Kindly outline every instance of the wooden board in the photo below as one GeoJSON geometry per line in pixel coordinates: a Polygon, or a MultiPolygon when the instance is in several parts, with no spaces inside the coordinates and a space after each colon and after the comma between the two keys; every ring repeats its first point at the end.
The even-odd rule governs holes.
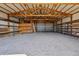
{"type": "Polygon", "coordinates": [[[19,29],[20,33],[22,33],[33,32],[32,25],[31,23],[21,23],[23,24],[19,24],[19,29]]]}

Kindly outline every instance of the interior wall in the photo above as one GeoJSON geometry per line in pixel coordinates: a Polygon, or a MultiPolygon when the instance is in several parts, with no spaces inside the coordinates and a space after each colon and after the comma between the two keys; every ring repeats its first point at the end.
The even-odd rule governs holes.
{"type": "MultiPolygon", "coordinates": [[[[6,21],[2,21],[2,19],[7,19],[7,14],[6,14],[2,12],[0,12],[0,16],[1,20],[0,21],[0,25],[7,25],[7,22],[6,21]]],[[[4,28],[8,26],[0,26],[0,28],[4,28]]]]}
{"type": "MultiPolygon", "coordinates": [[[[8,15],[2,12],[0,12],[0,18],[3,19],[7,19],[8,16],[6,16],[8,15]]],[[[0,24],[5,25],[7,25],[7,22],[5,21],[0,20],[0,24]]],[[[0,27],[1,27],[1,26],[0,25],[0,27]]]]}
{"type": "MultiPolygon", "coordinates": [[[[10,27],[10,31],[18,31],[18,26],[17,28],[18,24],[16,23],[14,23],[10,22],[10,26],[13,26],[11,27],[10,27]]],[[[10,20],[13,20],[18,21],[18,19],[13,17],[10,17],[10,20]]]]}
{"type": "Polygon", "coordinates": [[[66,17],[68,18],[64,18],[62,21],[62,23],[69,22],[70,22],[70,17],[66,17]]]}
{"type": "MultiPolygon", "coordinates": [[[[79,21],[76,22],[74,20],[79,20],[79,13],[72,15],[72,25],[70,21],[71,21],[71,17],[67,17],[67,18],[62,19],[62,25],[61,25],[61,22],[59,21],[57,22],[58,25],[60,23],[60,28],[62,30],[62,33],[70,34],[70,35],[76,35],[76,33],[79,33],[79,21]],[[61,26],[62,26],[62,27],[61,26]],[[61,28],[62,28],[62,29],[61,28]]],[[[58,26],[59,26],[59,25],[58,26]]]]}
{"type": "Polygon", "coordinates": [[[10,20],[18,21],[18,18],[12,17],[10,17],[10,20]]]}
{"type": "MultiPolygon", "coordinates": [[[[72,22],[74,20],[78,20],[79,18],[79,13],[72,15],[72,22]]],[[[68,18],[64,18],[63,21],[64,22],[69,22],[70,21],[70,17],[66,17],[68,18]]]]}
{"type": "Polygon", "coordinates": [[[79,13],[73,15],[73,20],[75,20],[79,19],[79,13]]]}

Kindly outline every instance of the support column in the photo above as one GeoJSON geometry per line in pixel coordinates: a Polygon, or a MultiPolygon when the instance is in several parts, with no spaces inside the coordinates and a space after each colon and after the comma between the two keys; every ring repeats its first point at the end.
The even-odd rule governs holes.
{"type": "Polygon", "coordinates": [[[35,20],[35,30],[37,33],[37,22],[35,20]]]}
{"type": "Polygon", "coordinates": [[[69,26],[68,22],[67,25],[67,35],[69,31],[68,32],[69,26]]]}
{"type": "Polygon", "coordinates": [[[10,28],[10,21],[9,23],[10,18],[8,14],[8,28],[10,28]]]}
{"type": "Polygon", "coordinates": [[[34,20],[33,25],[34,32],[36,32],[35,22],[34,20]]]}
{"type": "Polygon", "coordinates": [[[61,20],[61,34],[62,32],[62,18],[61,20]]]}
{"type": "Polygon", "coordinates": [[[57,29],[57,20],[56,23],[56,32],[58,32],[57,29]]]}
{"type": "Polygon", "coordinates": [[[15,26],[13,22],[13,36],[15,36],[15,27],[14,29],[15,26]]]}
{"type": "Polygon", "coordinates": [[[8,31],[10,34],[10,20],[9,22],[10,18],[8,14],[8,18],[7,21],[8,19],[7,23],[8,27],[7,25],[8,31]]]}
{"type": "Polygon", "coordinates": [[[72,14],[70,18],[70,22],[71,32],[71,36],[72,34],[72,14]]]}
{"type": "Polygon", "coordinates": [[[54,31],[54,21],[53,23],[53,33],[54,31]]]}

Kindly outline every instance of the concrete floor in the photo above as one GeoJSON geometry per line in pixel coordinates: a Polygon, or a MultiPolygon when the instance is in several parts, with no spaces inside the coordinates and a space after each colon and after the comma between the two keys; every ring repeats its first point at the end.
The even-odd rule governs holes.
{"type": "Polygon", "coordinates": [[[19,34],[15,36],[11,36],[2,38],[1,36],[0,41],[0,55],[7,55],[11,54],[9,55],[14,54],[24,54],[32,56],[62,56],[60,55],[65,56],[63,55],[68,56],[73,56],[71,55],[75,56],[75,55],[79,56],[79,40],[76,38],[69,36],[56,33],[34,33],[30,34],[25,34],[19,35],[19,34]]]}

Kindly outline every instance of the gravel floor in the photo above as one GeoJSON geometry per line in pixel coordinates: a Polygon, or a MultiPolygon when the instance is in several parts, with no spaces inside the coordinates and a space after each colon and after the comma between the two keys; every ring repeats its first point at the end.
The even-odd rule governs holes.
{"type": "Polygon", "coordinates": [[[19,35],[21,34],[19,34],[15,36],[3,37],[5,38],[1,37],[0,40],[0,55],[4,55],[19,54],[25,54],[31,56],[73,56],[71,55],[75,56],[79,56],[79,39],[77,38],[72,37],[70,36],[64,35],[57,33],[51,33],[47,32],[49,33],[38,33],[24,34],[19,35]]]}

